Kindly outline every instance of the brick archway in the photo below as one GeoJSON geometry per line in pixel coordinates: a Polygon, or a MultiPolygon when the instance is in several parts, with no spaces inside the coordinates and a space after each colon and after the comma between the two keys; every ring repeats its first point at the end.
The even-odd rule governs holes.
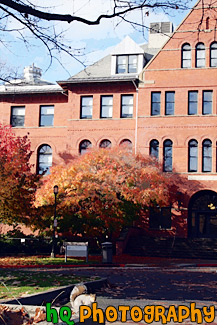
{"type": "Polygon", "coordinates": [[[198,192],[191,197],[188,210],[189,211],[188,220],[188,231],[189,237],[198,238],[217,238],[217,193],[213,191],[209,190],[204,190],[198,192]]]}

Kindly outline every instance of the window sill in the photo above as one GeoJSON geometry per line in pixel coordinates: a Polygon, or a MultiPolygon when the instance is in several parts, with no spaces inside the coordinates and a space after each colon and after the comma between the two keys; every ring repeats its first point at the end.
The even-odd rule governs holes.
{"type": "Polygon", "coordinates": [[[49,128],[54,127],[54,125],[39,125],[39,128],[44,128],[48,127],[49,128]]]}

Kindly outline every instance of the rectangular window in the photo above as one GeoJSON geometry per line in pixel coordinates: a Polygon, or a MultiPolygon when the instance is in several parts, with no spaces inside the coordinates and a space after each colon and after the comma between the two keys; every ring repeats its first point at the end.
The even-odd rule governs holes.
{"type": "Polygon", "coordinates": [[[138,67],[137,69],[138,63],[138,56],[136,55],[119,55],[121,56],[117,56],[117,60],[116,71],[117,74],[128,73],[137,73],[138,67]]]}
{"type": "Polygon", "coordinates": [[[203,91],[203,98],[202,109],[202,113],[203,115],[207,115],[212,114],[212,91],[203,91]]]}
{"type": "Polygon", "coordinates": [[[175,101],[175,92],[166,92],[165,95],[165,115],[174,115],[175,101]]]}
{"type": "Polygon", "coordinates": [[[132,118],[133,116],[133,95],[122,95],[121,98],[121,118],[132,118]]]}
{"type": "Polygon", "coordinates": [[[196,91],[189,91],[188,94],[188,115],[196,115],[198,111],[198,92],[196,91]]]}
{"type": "Polygon", "coordinates": [[[53,126],[54,116],[54,106],[52,105],[48,105],[50,106],[40,106],[40,120],[39,125],[43,127],[44,126],[53,126]]]}
{"type": "Polygon", "coordinates": [[[80,118],[83,119],[92,119],[93,100],[93,96],[84,96],[86,97],[81,97],[81,109],[80,118]]]}
{"type": "Polygon", "coordinates": [[[113,96],[101,96],[101,108],[100,117],[103,118],[112,118],[113,104],[113,96]]]}
{"type": "Polygon", "coordinates": [[[150,207],[149,222],[149,228],[152,229],[171,229],[171,207],[161,207],[163,208],[157,207],[152,207],[151,209],[150,207]]]}
{"type": "Polygon", "coordinates": [[[161,93],[159,92],[152,92],[151,95],[151,115],[153,115],[151,116],[160,115],[161,98],[161,93]]]}
{"type": "Polygon", "coordinates": [[[11,126],[14,127],[20,127],[24,126],[25,116],[25,106],[22,106],[18,107],[11,107],[11,126]]]}
{"type": "Polygon", "coordinates": [[[137,55],[129,55],[128,58],[128,73],[137,73],[137,55]]]}

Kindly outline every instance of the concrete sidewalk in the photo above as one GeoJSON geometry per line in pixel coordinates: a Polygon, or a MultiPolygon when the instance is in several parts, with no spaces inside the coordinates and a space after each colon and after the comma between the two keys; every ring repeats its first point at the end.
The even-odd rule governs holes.
{"type": "Polygon", "coordinates": [[[181,258],[159,257],[151,257],[137,256],[133,256],[125,254],[122,255],[113,257],[113,264],[126,266],[130,265],[131,266],[139,266],[143,265],[148,266],[160,266],[164,267],[183,266],[188,266],[199,267],[210,266],[217,267],[217,260],[208,259],[188,258],[181,258]]]}

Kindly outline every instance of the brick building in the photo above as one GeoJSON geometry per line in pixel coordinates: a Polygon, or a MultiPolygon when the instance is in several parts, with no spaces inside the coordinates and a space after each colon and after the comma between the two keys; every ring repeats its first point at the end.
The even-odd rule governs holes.
{"type": "Polygon", "coordinates": [[[34,153],[32,159],[37,173],[42,173],[46,168],[49,173],[49,167],[71,159],[75,155],[82,154],[91,147],[106,147],[127,144],[132,151],[155,156],[162,164],[165,172],[176,171],[180,177],[188,181],[190,188],[187,193],[183,187],[178,194],[179,209],[166,208],[155,212],[155,219],[150,216],[149,235],[166,236],[188,237],[215,237],[217,233],[217,217],[216,213],[217,201],[217,160],[216,146],[217,140],[216,130],[217,122],[217,43],[216,34],[217,8],[214,0],[204,0],[197,3],[174,33],[172,24],[168,22],[154,23],[150,25],[149,44],[138,45],[128,36],[113,49],[112,53],[69,79],[52,84],[41,79],[41,71],[33,65],[24,69],[24,78],[11,84],[6,84],[0,87],[1,107],[1,122],[5,124],[11,123],[17,135],[29,134],[34,153]]]}

